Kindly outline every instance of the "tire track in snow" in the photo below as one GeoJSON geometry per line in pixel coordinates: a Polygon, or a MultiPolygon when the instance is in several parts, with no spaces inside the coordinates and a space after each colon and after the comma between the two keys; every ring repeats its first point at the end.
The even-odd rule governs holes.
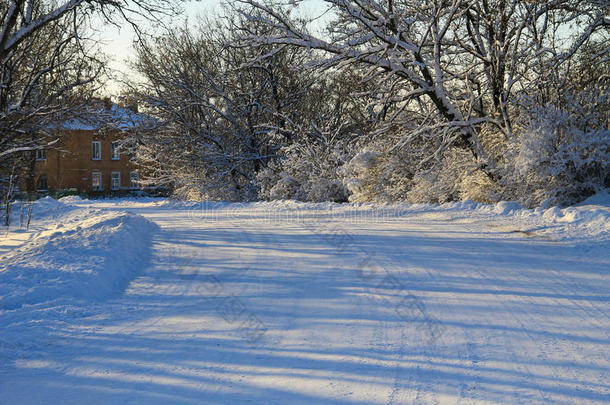
{"type": "MultiPolygon", "coordinates": [[[[511,311],[507,311],[508,316],[519,326],[519,330],[515,332],[524,338],[519,339],[506,333],[502,335],[504,346],[508,349],[506,352],[509,356],[509,363],[513,365],[514,369],[524,376],[530,376],[526,382],[537,393],[541,400],[541,403],[546,404],[554,402],[536,379],[531,377],[537,375],[531,371],[530,367],[518,358],[517,352],[523,352],[523,345],[517,350],[514,345],[514,341],[529,341],[531,346],[536,346],[540,339],[538,339],[528,332],[526,325],[535,325],[539,324],[540,319],[533,316],[531,310],[527,311],[523,309],[524,306],[529,309],[534,308],[540,304],[531,297],[524,296],[520,298],[527,301],[527,303],[510,304],[511,311]]],[[[544,361],[545,365],[552,373],[554,379],[562,379],[562,373],[556,366],[552,366],[550,361],[544,352],[539,352],[537,358],[544,361]]],[[[516,403],[529,402],[533,400],[529,394],[527,389],[514,386],[514,397],[516,403]],[[521,392],[521,396],[516,395],[521,392]]],[[[526,279],[532,281],[529,274],[524,274],[525,270],[519,269],[514,269],[517,273],[518,279],[522,280],[526,279]]],[[[549,286],[547,282],[535,285],[534,289],[542,291],[549,286]]],[[[486,274],[476,267],[472,267],[482,279],[489,279],[486,274]]],[[[500,288],[492,283],[488,283],[495,291],[501,291],[500,288]]],[[[552,346],[557,347],[557,338],[551,338],[553,341],[552,346]]]]}
{"type": "MultiPolygon", "coordinates": [[[[565,314],[570,313],[599,330],[607,337],[609,332],[596,319],[591,312],[587,310],[577,301],[568,297],[574,294],[575,288],[569,286],[562,275],[556,270],[545,268],[546,272],[554,275],[552,280],[533,277],[532,272],[520,266],[512,267],[515,275],[511,278],[522,283],[525,279],[533,291],[542,291],[562,297],[549,297],[548,301],[552,303],[553,307],[560,309],[565,314]],[[589,318],[582,316],[583,311],[589,318]],[[572,305],[564,305],[566,301],[572,305]],[[554,289],[549,292],[549,286],[554,289]]],[[[541,320],[532,313],[532,309],[542,304],[533,297],[522,294],[519,304],[511,304],[511,308],[517,309],[519,316],[513,311],[508,311],[509,316],[518,324],[521,330],[521,335],[535,347],[541,340],[527,331],[526,325],[539,325],[541,320]],[[524,307],[528,308],[527,312],[524,307]]],[[[537,357],[551,373],[555,381],[565,379],[565,373],[552,363],[545,351],[539,351],[537,357]]],[[[510,346],[511,359],[514,364],[519,364],[513,342],[504,334],[505,344],[510,346]]],[[[543,403],[548,403],[552,401],[538,383],[534,382],[543,403]]],[[[556,353],[562,342],[549,335],[545,339],[551,339],[551,343],[545,343],[554,348],[553,352],[556,353]]],[[[529,367],[523,364],[518,368],[527,375],[534,376],[529,367]]],[[[575,291],[589,291],[593,295],[597,295],[581,284],[575,283],[578,287],[575,291]]],[[[506,240],[526,242],[530,240],[522,237],[512,237],[506,240]]],[[[569,352],[577,353],[583,350],[577,343],[572,342],[573,346],[580,347],[569,352]]],[[[478,274],[485,279],[489,279],[486,274],[478,270],[478,274]]],[[[591,302],[583,301],[588,305],[595,308],[591,302]]],[[[470,232],[477,232],[477,229],[470,228],[470,232]]],[[[609,316],[605,313],[601,312],[605,319],[609,316]]],[[[546,242],[545,246],[553,247],[553,245],[546,242]]],[[[527,381],[532,385],[532,378],[527,381]]],[[[490,235],[495,238],[500,235],[490,235]]],[[[500,290],[495,285],[493,289],[500,290]]],[[[493,250],[487,253],[494,254],[493,250]]],[[[548,260],[545,255],[544,261],[548,260]]]]}

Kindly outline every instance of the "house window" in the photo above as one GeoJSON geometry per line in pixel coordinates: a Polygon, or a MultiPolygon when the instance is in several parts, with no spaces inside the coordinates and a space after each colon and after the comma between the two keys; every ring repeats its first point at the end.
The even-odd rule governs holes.
{"type": "Polygon", "coordinates": [[[119,142],[112,142],[111,147],[111,159],[114,160],[120,160],[120,153],[119,142]]]}
{"type": "Polygon", "coordinates": [[[134,171],[130,172],[130,189],[138,189],[139,187],[139,176],[138,172],[134,171]]]}
{"type": "Polygon", "coordinates": [[[40,160],[39,161],[43,160],[47,160],[47,151],[44,149],[39,149],[37,150],[36,151],[36,160],[40,160]]]}
{"type": "Polygon", "coordinates": [[[92,172],[92,186],[94,191],[101,191],[102,189],[102,179],[101,172],[92,172]]]}
{"type": "Polygon", "coordinates": [[[120,172],[112,172],[111,175],[111,189],[115,191],[118,190],[120,190],[120,172]]]}
{"type": "Polygon", "coordinates": [[[47,174],[41,174],[37,179],[37,185],[36,183],[37,189],[38,190],[47,190],[48,188],[48,178],[47,174]]]}
{"type": "Polygon", "coordinates": [[[101,160],[101,142],[99,141],[93,141],[92,144],[92,160],[101,160]]]}

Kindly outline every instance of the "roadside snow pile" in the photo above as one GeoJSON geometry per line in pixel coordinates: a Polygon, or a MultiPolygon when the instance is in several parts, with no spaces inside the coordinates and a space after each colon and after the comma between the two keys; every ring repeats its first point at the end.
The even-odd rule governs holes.
{"type": "Polygon", "coordinates": [[[69,195],[71,196],[66,196],[59,199],[59,202],[66,204],[79,203],[83,201],[83,200],[80,196],[74,195],[69,195]]]}
{"type": "MultiPolygon", "coordinates": [[[[264,214],[271,220],[292,220],[298,222],[333,218],[337,220],[370,221],[382,221],[392,218],[404,218],[408,220],[415,218],[435,219],[439,221],[451,221],[470,222],[496,231],[503,228],[509,233],[514,233],[531,237],[541,236],[548,239],[567,241],[602,240],[610,239],[610,194],[606,191],[595,195],[580,204],[564,208],[555,207],[547,208],[540,207],[535,209],[523,208],[518,202],[506,201],[493,204],[478,203],[471,200],[439,204],[429,203],[407,204],[409,203],[387,204],[362,202],[358,203],[342,204],[330,202],[318,203],[302,202],[291,200],[278,200],[212,207],[209,203],[200,203],[199,208],[202,212],[214,209],[219,210],[219,219],[224,214],[227,220],[247,219],[249,211],[255,216],[260,216],[260,211],[268,211],[264,214]],[[493,219],[493,224],[488,220],[493,219]]],[[[192,207],[193,216],[197,216],[197,207],[192,207]]]]}
{"type": "Polygon", "coordinates": [[[0,267],[0,312],[42,303],[57,304],[83,301],[100,300],[121,292],[149,258],[150,236],[156,226],[141,216],[123,212],[109,212],[97,210],[70,210],[69,206],[59,202],[44,199],[37,209],[44,216],[66,214],[56,218],[54,229],[48,229],[33,236],[29,243],[3,257],[0,267]]]}
{"type": "Polygon", "coordinates": [[[542,208],[538,208],[531,210],[522,210],[518,212],[519,216],[526,218],[537,217],[547,224],[553,225],[558,228],[554,231],[563,239],[581,239],[594,238],[606,240],[610,238],[610,193],[604,191],[593,196],[577,205],[571,206],[565,208],[553,207],[546,209],[542,208]]]}
{"type": "Polygon", "coordinates": [[[54,213],[67,212],[72,208],[68,204],[59,201],[51,197],[47,196],[36,201],[32,204],[38,209],[35,211],[40,212],[54,213]]]}
{"type": "MultiPolygon", "coordinates": [[[[50,218],[57,218],[73,210],[75,207],[69,204],[69,201],[59,201],[47,196],[36,201],[32,202],[31,210],[32,214],[32,221],[35,221],[50,218]]],[[[20,215],[22,208],[24,211],[28,208],[19,201],[12,203],[11,210],[11,230],[15,231],[19,226],[20,215]]]]}
{"type": "Polygon", "coordinates": [[[590,197],[584,201],[580,203],[575,205],[575,207],[585,207],[590,206],[603,207],[610,210],[610,190],[606,190],[598,193],[590,197]]]}
{"type": "Polygon", "coordinates": [[[439,219],[447,221],[455,220],[476,222],[484,226],[490,226],[489,219],[493,218],[494,222],[490,225],[496,230],[503,225],[510,232],[520,232],[534,237],[539,236],[552,237],[553,240],[573,241],[584,240],[605,240],[610,239],[610,194],[607,190],[593,196],[577,205],[564,208],[556,207],[545,208],[541,207],[533,209],[523,208],[518,202],[506,201],[493,204],[476,203],[470,200],[441,204],[400,204],[392,208],[398,212],[402,211],[402,215],[410,215],[426,213],[439,219]]]}

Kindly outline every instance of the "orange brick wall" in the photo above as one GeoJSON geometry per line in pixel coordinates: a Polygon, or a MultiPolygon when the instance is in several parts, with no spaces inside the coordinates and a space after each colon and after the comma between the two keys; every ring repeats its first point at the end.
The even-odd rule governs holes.
{"type": "Polygon", "coordinates": [[[92,178],[92,172],[99,171],[102,175],[102,192],[111,192],[111,172],[116,171],[121,172],[121,191],[129,191],[130,179],[130,172],[136,170],[136,166],[129,161],[130,157],[125,153],[121,153],[120,160],[111,160],[111,142],[121,139],[121,134],[117,132],[99,134],[93,130],[67,130],[62,132],[57,150],[47,150],[47,160],[36,162],[35,169],[36,176],[43,174],[47,175],[48,188],[52,190],[75,188],[81,193],[93,193],[92,178]],[[101,160],[92,160],[92,141],[101,141],[101,160]]]}

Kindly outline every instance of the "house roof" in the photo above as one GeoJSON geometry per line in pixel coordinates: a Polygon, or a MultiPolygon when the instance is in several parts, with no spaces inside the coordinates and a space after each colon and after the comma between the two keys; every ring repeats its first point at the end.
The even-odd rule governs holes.
{"type": "Polygon", "coordinates": [[[154,123],[154,119],[129,108],[120,106],[107,100],[97,101],[77,112],[74,117],[61,123],[60,128],[66,130],[99,130],[103,128],[110,128],[125,131],[135,128],[150,125],[154,123]]]}

